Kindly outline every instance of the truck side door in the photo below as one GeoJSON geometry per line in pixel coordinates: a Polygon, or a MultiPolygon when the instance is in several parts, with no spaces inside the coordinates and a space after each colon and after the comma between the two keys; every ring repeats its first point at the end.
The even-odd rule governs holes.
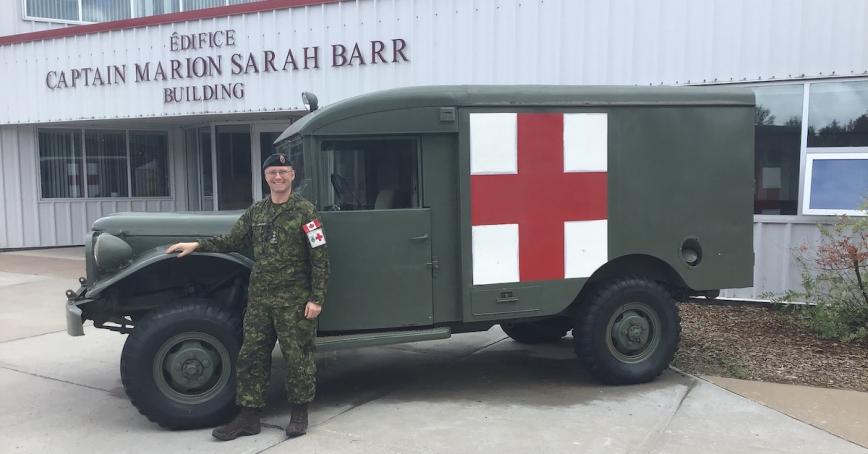
{"type": "Polygon", "coordinates": [[[316,143],[320,179],[318,183],[320,212],[328,238],[331,274],[325,308],[319,320],[319,331],[324,333],[432,325],[431,212],[420,204],[421,170],[420,143],[419,137],[347,137],[319,139],[316,143]]]}

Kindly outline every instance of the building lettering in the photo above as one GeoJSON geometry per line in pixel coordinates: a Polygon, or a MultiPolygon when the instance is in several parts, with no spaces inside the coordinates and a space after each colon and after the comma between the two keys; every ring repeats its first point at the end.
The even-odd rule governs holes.
{"type": "Polygon", "coordinates": [[[170,51],[176,52],[179,51],[209,48],[218,48],[226,46],[235,46],[235,29],[229,29],[227,30],[221,30],[210,32],[204,32],[189,34],[180,34],[174,31],[170,36],[170,51]]]}
{"type": "Polygon", "coordinates": [[[243,83],[237,83],[215,84],[210,84],[194,86],[184,86],[164,88],[164,104],[174,103],[234,99],[240,99],[244,98],[245,92],[245,87],[243,83]]]}
{"type": "MultiPolygon", "coordinates": [[[[245,83],[226,79],[257,74],[318,70],[322,67],[320,46],[306,46],[279,50],[270,49],[258,51],[236,52],[230,55],[216,54],[131,63],[133,75],[129,80],[133,84],[202,79],[221,77],[218,83],[203,83],[170,87],[163,87],[163,99],[165,103],[243,99],[245,95],[245,83]]],[[[330,44],[331,60],[326,62],[332,68],[358,67],[380,64],[396,64],[411,62],[407,55],[407,42],[399,37],[394,39],[330,44]]],[[[80,67],[64,69],[51,69],[45,73],[45,85],[50,91],[127,84],[127,64],[94,67],[80,67]]],[[[232,47],[236,46],[235,29],[187,34],[172,33],[169,38],[169,51],[174,52],[232,47]]]]}
{"type": "Polygon", "coordinates": [[[47,87],[53,90],[57,89],[74,88],[81,86],[94,86],[117,85],[126,84],[126,65],[110,65],[103,67],[92,67],[74,68],[66,70],[54,70],[46,72],[45,82],[47,87]]]}

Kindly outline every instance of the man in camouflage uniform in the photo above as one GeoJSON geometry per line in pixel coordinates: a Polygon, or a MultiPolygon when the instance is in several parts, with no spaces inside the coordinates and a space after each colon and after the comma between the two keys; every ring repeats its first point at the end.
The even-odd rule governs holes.
{"type": "Polygon", "coordinates": [[[182,257],[197,250],[203,252],[222,252],[241,251],[252,247],[255,262],[250,276],[249,299],[243,323],[243,341],[236,365],[237,391],[236,401],[242,411],[230,422],[213,430],[213,437],[224,441],[261,432],[260,411],[265,405],[265,396],[269,383],[272,352],[275,340],[279,340],[281,350],[288,367],[286,386],[287,397],[292,406],[291,420],[286,429],[287,436],[293,437],[305,434],[308,424],[308,403],[314,398],[316,366],[314,360],[315,322],[324,301],[328,272],[328,259],[323,230],[313,204],[291,191],[295,174],[288,157],[280,152],[267,157],[262,167],[271,192],[270,196],[253,204],[238,220],[229,234],[189,243],[179,243],[168,247],[167,253],[177,252],[182,257]]]}

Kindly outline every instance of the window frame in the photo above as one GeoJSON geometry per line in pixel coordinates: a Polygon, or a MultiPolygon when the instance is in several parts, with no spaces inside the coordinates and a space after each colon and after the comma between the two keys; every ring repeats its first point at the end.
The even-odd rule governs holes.
{"type": "MultiPolygon", "coordinates": [[[[802,95],[801,106],[801,122],[799,142],[799,156],[797,182],[797,190],[795,198],[796,204],[796,214],[782,214],[754,213],[754,216],[790,217],[802,215],[802,194],[804,171],[804,160],[807,129],[806,124],[807,103],[808,101],[807,94],[810,81],[802,80],[791,81],[772,83],[763,83],[759,84],[755,83],[745,85],[737,84],[750,89],[774,86],[801,86],[802,95]]],[[[755,191],[753,201],[754,207],[756,206],[757,196],[755,191]]],[[[754,160],[756,160],[756,149],[754,149],[754,160]]],[[[755,134],[757,125],[753,125],[755,134]]]]}
{"type": "Polygon", "coordinates": [[[172,135],[169,130],[161,129],[135,128],[131,129],[114,127],[77,128],[69,127],[45,127],[38,127],[34,130],[36,149],[38,192],[38,202],[65,202],[76,201],[80,202],[95,201],[99,202],[106,201],[170,201],[175,200],[174,173],[175,171],[172,164],[174,160],[174,152],[172,144],[172,135]],[[108,197],[90,197],[88,191],[88,185],[84,184],[82,197],[71,197],[47,198],[43,196],[42,179],[42,169],[38,164],[41,157],[39,146],[39,130],[51,130],[56,131],[60,130],[79,131],[80,135],[81,159],[82,168],[85,175],[87,167],[86,131],[123,131],[125,139],[125,147],[127,159],[127,182],[128,196],[108,197]],[[142,132],[164,134],[166,138],[166,156],[169,175],[167,181],[168,195],[151,197],[136,197],[132,196],[131,166],[129,132],[142,132]]]}
{"type": "Polygon", "coordinates": [[[137,129],[125,129],[127,158],[127,176],[130,196],[127,198],[138,200],[167,200],[174,199],[173,182],[173,177],[174,173],[172,163],[171,142],[172,136],[170,132],[166,130],[157,130],[137,129]],[[154,196],[150,197],[142,196],[134,196],[133,177],[133,162],[130,137],[132,133],[147,133],[164,135],[166,140],[166,154],[167,182],[168,195],[164,196],[154,196]]]}
{"type": "Polygon", "coordinates": [[[805,184],[803,188],[802,200],[800,202],[803,206],[803,214],[808,215],[831,215],[866,216],[865,212],[858,209],[830,209],[810,208],[811,186],[813,183],[812,175],[814,162],[818,160],[864,160],[868,161],[868,147],[842,147],[851,151],[842,152],[840,148],[817,148],[808,153],[806,157],[805,169],[805,184]]]}
{"type": "Polygon", "coordinates": [[[53,23],[71,25],[79,25],[88,24],[92,22],[86,22],[82,20],[82,0],[77,0],[78,19],[76,20],[52,18],[30,15],[27,6],[27,0],[20,0],[22,15],[22,20],[37,22],[53,23]]]}
{"type": "Polygon", "coordinates": [[[86,172],[86,162],[83,158],[84,154],[82,149],[83,143],[82,130],[78,128],[37,128],[34,134],[34,142],[36,146],[36,175],[38,191],[38,201],[74,201],[85,200],[84,196],[86,189],[86,178],[84,175],[86,172]],[[78,132],[79,137],[73,136],[73,140],[77,139],[79,150],[78,164],[77,171],[81,177],[81,181],[78,186],[82,195],[78,197],[43,197],[44,192],[42,182],[42,155],[40,151],[40,130],[47,130],[55,132],[72,133],[78,132]]]}
{"type": "MultiPolygon", "coordinates": [[[[83,20],[84,15],[83,8],[83,4],[82,0],[78,0],[78,19],[74,20],[35,16],[30,15],[27,6],[27,0],[19,0],[21,5],[22,19],[27,21],[59,24],[72,25],[82,25],[98,23],[98,22],[87,21],[83,20]]],[[[118,20],[124,20],[154,16],[152,15],[136,15],[136,0],[129,0],[130,6],[130,18],[118,20]]],[[[184,9],[185,0],[179,0],[179,11],[170,13],[161,13],[164,14],[172,14],[189,11],[193,11],[206,8],[202,8],[184,9]]],[[[237,3],[230,3],[230,0],[223,0],[223,5],[218,7],[230,6],[237,3]]],[[[251,3],[260,0],[248,0],[243,3],[251,3]]]]}
{"type": "Polygon", "coordinates": [[[754,220],[760,219],[764,222],[776,222],[780,220],[802,219],[812,221],[819,220],[818,216],[825,216],[829,217],[844,214],[851,216],[866,216],[866,213],[858,210],[818,209],[810,209],[808,204],[810,191],[810,177],[807,173],[807,163],[809,156],[823,155],[831,153],[849,153],[862,154],[868,158],[868,147],[807,147],[807,139],[809,123],[811,89],[813,85],[832,82],[868,82],[868,77],[862,76],[842,76],[833,77],[807,78],[783,81],[765,82],[757,81],[720,84],[696,84],[700,86],[705,85],[733,86],[749,88],[777,85],[799,84],[804,85],[802,107],[802,128],[800,139],[799,183],[798,206],[797,215],[763,214],[754,214],[754,220]]]}
{"type": "Polygon", "coordinates": [[[820,215],[837,216],[844,214],[851,216],[866,216],[865,212],[857,210],[825,209],[810,209],[810,187],[812,183],[812,173],[808,172],[808,162],[811,158],[811,167],[817,156],[827,156],[837,154],[860,154],[868,159],[868,147],[808,147],[808,132],[810,121],[810,98],[813,85],[832,82],[836,83],[859,82],[868,81],[864,76],[854,78],[837,78],[819,79],[804,81],[805,89],[803,95],[803,116],[801,138],[801,148],[799,193],[799,214],[807,216],[816,216],[820,215]]]}
{"type": "Polygon", "coordinates": [[[399,140],[412,140],[415,144],[417,195],[417,207],[387,209],[386,211],[397,210],[410,210],[425,209],[423,204],[424,198],[424,191],[422,161],[422,137],[417,134],[384,135],[380,134],[374,135],[365,135],[350,134],[342,135],[318,136],[314,142],[314,156],[317,160],[317,173],[323,177],[314,185],[317,189],[317,199],[320,204],[319,209],[331,213],[384,211],[375,209],[353,210],[325,210],[326,202],[330,200],[328,196],[333,188],[329,176],[332,170],[328,167],[329,162],[322,148],[324,142],[372,141],[399,140]]]}

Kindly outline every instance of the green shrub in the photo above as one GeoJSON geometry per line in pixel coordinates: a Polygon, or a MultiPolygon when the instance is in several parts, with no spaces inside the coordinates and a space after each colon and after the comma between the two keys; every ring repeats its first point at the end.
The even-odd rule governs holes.
{"type": "Polygon", "coordinates": [[[809,258],[805,256],[810,250],[807,245],[802,245],[796,253],[796,258],[802,269],[802,291],[790,291],[782,296],[772,298],[772,302],[804,301],[810,305],[792,313],[795,318],[819,337],[844,341],[868,341],[868,217],[851,218],[847,216],[841,216],[833,227],[819,226],[823,239],[816,249],[816,256],[809,258]]]}

